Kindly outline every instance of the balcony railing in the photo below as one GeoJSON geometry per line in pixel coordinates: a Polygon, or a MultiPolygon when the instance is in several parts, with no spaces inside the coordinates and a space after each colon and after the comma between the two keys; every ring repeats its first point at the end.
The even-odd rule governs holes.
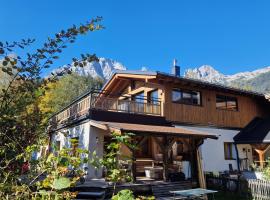
{"type": "Polygon", "coordinates": [[[160,102],[151,103],[139,101],[131,100],[122,100],[117,98],[105,97],[96,97],[92,96],[91,103],[91,108],[95,109],[111,111],[120,112],[133,113],[151,115],[157,115],[157,116],[161,115],[161,106],[160,102]]]}
{"type": "Polygon", "coordinates": [[[89,113],[89,109],[104,110],[106,111],[119,112],[138,114],[152,115],[159,116],[161,115],[161,105],[160,101],[156,100],[152,102],[148,102],[146,99],[129,100],[132,98],[125,96],[125,97],[109,95],[103,92],[91,92],[90,94],[75,102],[60,112],[54,115],[50,120],[50,125],[54,125],[63,124],[68,121],[76,119],[80,117],[89,113]],[[129,99],[123,99],[127,97],[129,99]]]}

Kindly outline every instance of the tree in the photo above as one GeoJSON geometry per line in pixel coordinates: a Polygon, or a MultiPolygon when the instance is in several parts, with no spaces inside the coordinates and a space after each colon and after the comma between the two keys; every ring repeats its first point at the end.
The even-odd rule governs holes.
{"type": "MultiPolygon", "coordinates": [[[[24,49],[36,40],[30,39],[23,39],[18,42],[0,42],[0,60],[2,60],[2,65],[0,65],[0,71],[11,77],[1,90],[0,95],[0,188],[9,184],[12,186],[16,185],[16,179],[21,173],[21,167],[25,157],[21,156],[25,151],[26,147],[32,144],[38,143],[41,139],[46,137],[43,120],[44,116],[38,105],[40,99],[45,93],[39,89],[42,87],[46,90],[46,86],[51,83],[57,81],[57,77],[70,72],[68,67],[64,68],[61,72],[54,73],[48,78],[42,78],[41,75],[45,69],[50,69],[53,65],[55,60],[58,59],[62,52],[70,43],[74,43],[78,36],[104,28],[100,25],[101,17],[96,18],[79,26],[73,25],[71,28],[61,31],[45,41],[42,47],[32,52],[28,52],[24,55],[10,56],[11,52],[15,52],[19,49],[24,49]]],[[[83,67],[88,62],[96,61],[97,57],[93,54],[82,54],[80,59],[73,58],[74,66],[83,67]]]]}
{"type": "Polygon", "coordinates": [[[103,84],[103,80],[99,78],[93,78],[89,75],[90,76],[81,76],[75,73],[71,73],[73,74],[68,74],[60,78],[57,82],[51,83],[50,82],[47,86],[48,89],[44,91],[44,95],[40,98],[40,102],[39,105],[41,111],[45,114],[51,115],[53,113],[58,111],[69,103],[74,99],[92,88],[101,88],[102,84],[103,84]]]}

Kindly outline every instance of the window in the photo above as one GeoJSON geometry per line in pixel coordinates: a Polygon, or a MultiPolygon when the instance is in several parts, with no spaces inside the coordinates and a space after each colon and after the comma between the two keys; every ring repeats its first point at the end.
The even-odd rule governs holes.
{"type": "Polygon", "coordinates": [[[233,143],[229,142],[225,142],[224,145],[224,154],[225,160],[234,160],[235,158],[235,147],[233,143]]]}
{"type": "Polygon", "coordinates": [[[172,94],[172,101],[176,103],[190,104],[193,105],[201,105],[201,93],[197,91],[186,90],[180,89],[173,89],[172,94]]]}
{"type": "Polygon", "coordinates": [[[238,109],[238,107],[237,98],[233,97],[225,96],[221,95],[217,95],[216,98],[216,108],[221,109],[235,111],[239,110],[238,109]]]}
{"type": "Polygon", "coordinates": [[[71,144],[72,154],[75,155],[79,144],[79,137],[75,137],[71,138],[70,142],[71,140],[71,144]]]}
{"type": "Polygon", "coordinates": [[[158,90],[155,90],[148,93],[148,102],[154,104],[159,104],[158,94],[158,90]]]}
{"type": "Polygon", "coordinates": [[[133,100],[140,103],[144,103],[144,92],[139,92],[141,93],[138,93],[132,96],[132,100],[133,100]]]}

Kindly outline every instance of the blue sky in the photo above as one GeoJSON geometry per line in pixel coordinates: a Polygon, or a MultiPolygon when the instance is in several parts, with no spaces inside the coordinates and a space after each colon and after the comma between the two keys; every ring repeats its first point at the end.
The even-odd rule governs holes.
{"type": "Polygon", "coordinates": [[[206,63],[227,74],[250,70],[270,65],[270,1],[264,0],[257,1],[251,0],[189,0],[138,0],[134,1],[128,0],[79,0],[73,1],[69,0],[46,0],[41,1],[31,0],[24,1],[18,0],[2,0],[0,16],[0,41],[11,41],[29,37],[38,40],[32,48],[39,47],[46,38],[73,24],[78,24],[99,15],[104,18],[103,23],[106,29],[80,37],[78,41],[67,49],[62,55],[56,66],[65,64],[70,62],[72,57],[77,57],[82,53],[95,53],[101,57],[111,58],[120,62],[130,69],[139,69],[144,66],[151,70],[169,72],[173,58],[177,58],[183,71],[187,68],[200,66],[206,63]]]}

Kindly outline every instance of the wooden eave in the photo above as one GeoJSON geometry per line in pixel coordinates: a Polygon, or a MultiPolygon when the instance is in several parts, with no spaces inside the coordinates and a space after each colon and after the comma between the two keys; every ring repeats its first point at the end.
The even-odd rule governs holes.
{"type": "Polygon", "coordinates": [[[110,93],[118,93],[124,89],[130,82],[130,80],[142,80],[146,82],[148,82],[148,80],[156,79],[156,75],[147,75],[131,74],[127,74],[115,73],[112,78],[107,83],[102,90],[107,91],[110,93]]]}
{"type": "Polygon", "coordinates": [[[166,136],[182,137],[195,138],[205,138],[218,139],[218,136],[213,134],[209,134],[204,132],[197,131],[189,129],[170,126],[159,126],[149,125],[139,124],[129,123],[109,122],[91,120],[89,124],[97,128],[110,132],[115,131],[120,133],[127,132],[131,132],[140,135],[145,135],[166,136]]]}

